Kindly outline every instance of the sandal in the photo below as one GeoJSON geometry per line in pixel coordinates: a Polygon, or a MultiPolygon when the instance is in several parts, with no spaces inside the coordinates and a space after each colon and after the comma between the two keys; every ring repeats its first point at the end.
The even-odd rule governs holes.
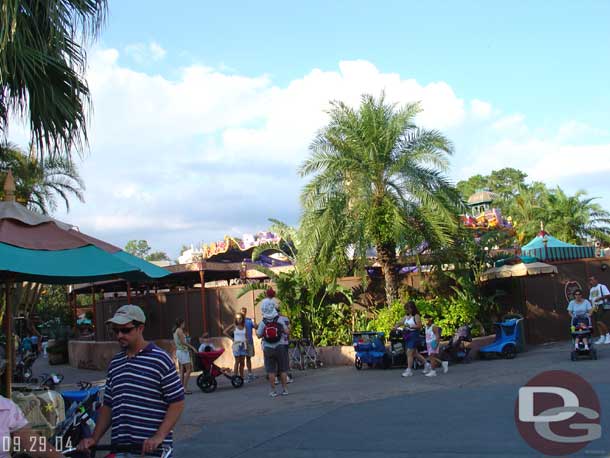
{"type": "Polygon", "coordinates": [[[192,391],[186,390],[184,392],[185,395],[189,395],[193,394],[192,391]]]}

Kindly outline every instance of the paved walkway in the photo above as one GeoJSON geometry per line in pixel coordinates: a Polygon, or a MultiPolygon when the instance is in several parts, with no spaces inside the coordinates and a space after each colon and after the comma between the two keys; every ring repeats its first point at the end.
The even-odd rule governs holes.
{"type": "MultiPolygon", "coordinates": [[[[340,457],[354,458],[419,456],[446,457],[539,456],[522,441],[515,428],[513,414],[518,388],[535,375],[545,370],[560,369],[576,372],[591,382],[597,391],[602,407],[610,406],[610,346],[599,346],[600,360],[570,362],[568,343],[536,347],[512,360],[477,361],[472,363],[451,366],[449,373],[435,378],[424,377],[419,373],[407,380],[400,377],[400,369],[356,371],[353,367],[326,368],[296,373],[288,397],[268,398],[269,387],[262,378],[239,389],[232,388],[229,381],[221,376],[216,393],[204,394],[196,388],[194,376],[191,382],[192,395],[188,396],[185,411],[175,431],[177,457],[340,457]]],[[[103,380],[104,372],[78,370],[62,366],[52,369],[64,373],[66,384],[80,380],[103,380]]],[[[589,446],[580,456],[610,456],[610,433],[589,446]]],[[[610,422],[602,415],[603,431],[610,431],[610,422]]],[[[35,367],[35,372],[43,369],[44,360],[40,360],[35,367]]]]}

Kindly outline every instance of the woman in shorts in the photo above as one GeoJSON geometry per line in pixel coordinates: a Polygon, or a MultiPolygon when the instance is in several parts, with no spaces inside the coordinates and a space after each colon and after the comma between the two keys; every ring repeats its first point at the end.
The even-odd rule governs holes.
{"type": "Polygon", "coordinates": [[[179,365],[179,376],[184,388],[185,394],[192,394],[192,392],[188,390],[188,384],[192,370],[192,365],[189,348],[196,352],[197,350],[187,342],[185,331],[185,320],[182,318],[177,318],[173,331],[173,338],[176,348],[176,355],[179,365]]]}
{"type": "Polygon", "coordinates": [[[234,368],[234,375],[238,375],[244,378],[244,371],[245,359],[248,354],[247,345],[247,340],[245,318],[243,314],[236,313],[234,323],[229,326],[224,330],[224,334],[233,339],[232,351],[235,359],[234,368]]]}

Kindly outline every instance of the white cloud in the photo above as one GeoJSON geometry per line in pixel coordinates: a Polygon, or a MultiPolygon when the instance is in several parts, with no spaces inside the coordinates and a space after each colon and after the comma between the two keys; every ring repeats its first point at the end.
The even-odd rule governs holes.
{"type": "Polygon", "coordinates": [[[492,106],[490,103],[476,99],[472,99],[470,103],[470,108],[471,112],[475,118],[480,119],[488,119],[492,114],[492,106]]]}
{"type": "Polygon", "coordinates": [[[153,41],[148,43],[134,43],[125,47],[125,54],[134,60],[136,63],[141,64],[149,62],[155,62],[164,59],[166,52],[158,43],[153,41]]]}
{"type": "MultiPolygon", "coordinates": [[[[329,101],[335,99],[357,106],[363,93],[380,94],[383,89],[389,101],[401,103],[420,101],[424,110],[416,120],[421,125],[442,130],[456,143],[453,176],[463,178],[472,173],[487,173],[494,168],[512,166],[523,169],[533,178],[559,180],[587,172],[588,157],[599,162],[604,170],[610,166],[609,145],[589,146],[564,141],[568,132],[573,138],[574,125],[543,136],[527,125],[523,114],[503,114],[489,102],[473,99],[466,104],[445,81],[422,83],[395,73],[383,73],[371,63],[363,60],[341,61],[335,70],[314,69],[285,85],[276,85],[268,75],[248,76],[199,65],[177,69],[179,76],[174,80],[134,70],[120,63],[117,49],[92,51],[88,77],[94,100],[94,114],[90,130],[91,152],[80,165],[87,187],[86,204],[74,203],[70,214],[58,216],[76,224],[84,231],[119,245],[132,238],[147,239],[155,249],[162,249],[175,256],[181,245],[219,239],[226,233],[239,235],[268,227],[267,217],[276,217],[292,224],[297,222],[300,212],[298,196],[303,182],[297,175],[297,167],[307,157],[309,145],[315,134],[327,121],[329,101]]],[[[139,49],[154,55],[154,48],[149,44],[129,51],[135,60],[139,49]]],[[[156,56],[164,57],[160,47],[156,56]]]]}
{"type": "Polygon", "coordinates": [[[525,124],[525,116],[521,114],[512,114],[503,117],[494,122],[492,125],[493,128],[499,131],[509,131],[523,133],[527,133],[527,127],[525,124]]]}

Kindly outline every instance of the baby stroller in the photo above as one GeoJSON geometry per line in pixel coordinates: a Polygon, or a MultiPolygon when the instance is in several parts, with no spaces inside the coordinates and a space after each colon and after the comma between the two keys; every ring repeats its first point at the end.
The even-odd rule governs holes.
{"type": "Polygon", "coordinates": [[[466,342],[472,342],[471,328],[467,325],[459,327],[447,345],[446,345],[441,348],[441,359],[454,363],[463,362],[470,362],[470,347],[466,345],[466,342]]]}
{"type": "Polygon", "coordinates": [[[571,352],[571,360],[575,361],[582,358],[596,360],[597,358],[597,350],[593,348],[592,331],[592,326],[590,316],[575,316],[571,322],[571,335],[573,340],[574,346],[571,352]],[[586,337],[589,341],[588,348],[585,348],[584,340],[586,337]]]}
{"type": "Polygon", "coordinates": [[[229,375],[215,364],[213,362],[217,359],[224,353],[225,349],[221,349],[213,351],[196,353],[202,372],[198,377],[196,382],[198,387],[205,393],[211,393],[217,389],[217,377],[222,375],[229,379],[234,388],[240,388],[244,382],[243,378],[237,375],[229,375]]]}
{"type": "MultiPolygon", "coordinates": [[[[65,420],[58,425],[52,438],[50,443],[60,444],[65,447],[76,446],[83,438],[90,437],[94,430],[97,419],[98,410],[102,403],[103,394],[101,386],[95,386],[88,382],[82,381],[78,383],[79,390],[67,391],[61,391],[60,393],[64,400],[66,412],[65,420]]],[[[70,456],[77,458],[87,458],[91,456],[88,452],[78,452],[70,456]]]]}
{"type": "MultiPolygon", "coordinates": [[[[397,328],[390,331],[389,337],[390,349],[389,354],[390,366],[399,366],[403,367],[407,365],[407,358],[405,340],[406,332],[414,332],[401,328],[397,328]]],[[[418,351],[422,356],[427,357],[427,349],[425,339],[425,333],[422,329],[420,332],[417,348],[418,351]]],[[[413,364],[413,368],[416,369],[423,368],[424,366],[419,359],[415,358],[413,364]]]]}
{"type": "Polygon", "coordinates": [[[360,371],[365,363],[370,367],[388,368],[391,364],[391,360],[385,349],[385,336],[383,332],[377,332],[364,331],[353,333],[353,343],[355,354],[355,360],[354,364],[356,369],[360,371]]]}

